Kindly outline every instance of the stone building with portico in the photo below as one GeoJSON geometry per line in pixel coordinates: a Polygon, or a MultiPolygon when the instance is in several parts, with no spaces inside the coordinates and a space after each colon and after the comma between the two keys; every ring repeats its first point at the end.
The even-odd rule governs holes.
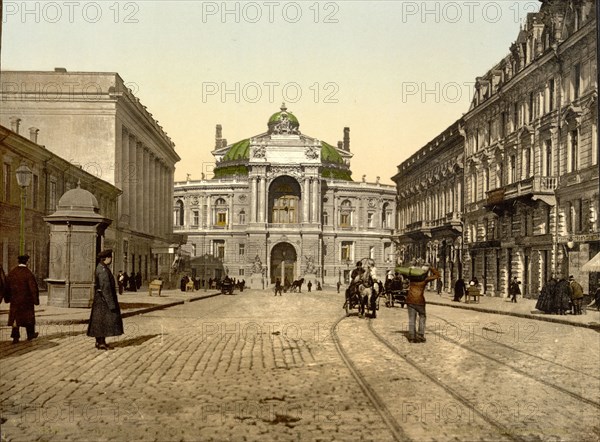
{"type": "Polygon", "coordinates": [[[394,187],[377,182],[354,182],[351,177],[350,162],[351,157],[349,128],[345,128],[343,140],[335,146],[300,133],[298,118],[284,106],[268,119],[268,131],[229,145],[222,137],[222,127],[217,125],[215,148],[212,153],[216,161],[213,178],[174,183],[174,232],[187,235],[188,241],[184,247],[191,257],[191,272],[202,279],[231,277],[249,282],[251,275],[260,271],[265,285],[273,284],[278,279],[292,281],[309,275],[323,284],[335,285],[339,281],[345,284],[357,260],[371,257],[382,272],[395,266],[395,249],[391,238],[395,223],[396,200],[394,187]]]}

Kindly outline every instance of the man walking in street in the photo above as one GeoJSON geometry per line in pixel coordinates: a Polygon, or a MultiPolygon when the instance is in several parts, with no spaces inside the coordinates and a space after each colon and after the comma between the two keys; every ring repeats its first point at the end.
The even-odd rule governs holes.
{"type": "Polygon", "coordinates": [[[117,276],[118,289],[119,295],[122,295],[124,290],[124,285],[125,277],[123,273],[123,271],[119,271],[118,278],[117,276]]]}
{"type": "Polygon", "coordinates": [[[25,327],[27,334],[27,340],[35,339],[39,334],[35,331],[35,314],[34,305],[39,305],[39,292],[37,283],[34,275],[27,267],[27,263],[29,259],[29,255],[22,255],[18,257],[18,266],[11,270],[7,276],[7,285],[5,293],[5,300],[10,303],[8,325],[12,327],[11,335],[13,344],[19,343],[20,337],[20,327],[25,327]]]}
{"type": "Polygon", "coordinates": [[[423,281],[410,280],[408,294],[406,297],[406,301],[409,320],[409,335],[408,340],[412,343],[426,342],[425,334],[426,314],[426,303],[424,295],[424,291],[427,284],[432,281],[439,279],[441,276],[439,272],[436,268],[430,268],[431,275],[428,275],[423,281]],[[415,325],[417,314],[419,317],[418,329],[415,334],[415,325]]]}
{"type": "Polygon", "coordinates": [[[466,288],[464,279],[460,276],[455,283],[454,288],[454,296],[453,301],[457,302],[461,302],[460,301],[465,294],[465,292],[466,288]]]}
{"type": "Polygon", "coordinates": [[[519,286],[520,282],[518,280],[516,276],[515,276],[512,281],[509,288],[509,293],[511,296],[511,302],[516,303],[517,301],[517,296],[521,294],[521,292],[519,286]]]}
{"type": "Polygon", "coordinates": [[[569,275],[569,282],[571,290],[571,299],[573,307],[573,315],[581,315],[582,313],[583,293],[583,289],[581,285],[574,279],[573,275],[569,275]]]}

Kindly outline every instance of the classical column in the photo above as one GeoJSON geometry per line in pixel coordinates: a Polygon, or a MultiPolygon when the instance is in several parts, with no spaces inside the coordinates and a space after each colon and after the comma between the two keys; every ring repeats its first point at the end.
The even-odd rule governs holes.
{"type": "Polygon", "coordinates": [[[129,153],[129,135],[127,129],[124,128],[122,132],[121,147],[121,163],[117,165],[118,171],[117,169],[118,180],[117,185],[123,192],[120,197],[121,205],[121,215],[124,215],[128,221],[127,224],[130,225],[129,190],[129,179],[128,175],[129,153]]]}
{"type": "Polygon", "coordinates": [[[260,204],[259,208],[260,218],[259,222],[263,223],[265,222],[266,204],[266,179],[265,177],[261,177],[260,190],[260,204]]]}
{"type": "Polygon", "coordinates": [[[144,170],[143,147],[141,141],[136,144],[136,175],[137,179],[136,186],[136,204],[137,222],[136,227],[137,231],[142,232],[144,231],[143,226],[146,215],[144,212],[143,202],[144,196],[144,170]]]}
{"type": "Polygon", "coordinates": [[[153,215],[152,211],[150,208],[150,188],[151,184],[150,179],[150,154],[148,149],[144,148],[143,152],[144,172],[143,200],[143,231],[146,233],[150,233],[150,221],[153,215]]]}
{"type": "Polygon", "coordinates": [[[303,209],[302,211],[303,215],[302,222],[304,223],[308,223],[309,221],[309,198],[310,200],[309,194],[310,196],[309,187],[309,178],[305,176],[304,180],[304,184],[302,190],[303,209]]]}
{"type": "Polygon", "coordinates": [[[233,209],[234,197],[236,195],[232,193],[229,197],[229,201],[228,218],[228,228],[230,231],[233,227],[233,218],[234,216],[233,209]]]}
{"type": "Polygon", "coordinates": [[[174,182],[174,169],[169,167],[168,172],[168,179],[166,184],[167,188],[167,192],[165,206],[163,212],[167,221],[167,229],[169,234],[172,234],[173,230],[173,221],[172,216],[168,215],[172,212],[167,210],[167,207],[172,207],[173,203],[174,187],[173,188],[174,182]]]}
{"type": "Polygon", "coordinates": [[[250,222],[254,223],[256,220],[257,197],[257,178],[255,177],[251,177],[250,181],[251,193],[251,202],[250,207],[251,211],[250,216],[250,222]]]}
{"type": "MultiPolygon", "coordinates": [[[[164,166],[163,162],[159,158],[158,162],[157,187],[158,185],[157,199],[156,204],[158,231],[161,238],[165,238],[166,229],[165,226],[165,216],[164,212],[166,208],[165,205],[165,194],[164,190],[165,174],[164,166]]],[[[173,203],[170,204],[171,209],[169,214],[172,219],[172,212],[173,203]]]]}
{"type": "Polygon", "coordinates": [[[207,196],[206,194],[207,212],[207,228],[212,230],[213,226],[212,208],[211,203],[211,197],[209,193],[207,196]]]}
{"type": "Polygon", "coordinates": [[[338,227],[338,216],[339,218],[338,209],[338,200],[335,194],[333,196],[333,212],[332,217],[333,217],[332,221],[332,225],[335,231],[338,227]]]}
{"type": "Polygon", "coordinates": [[[137,225],[136,187],[138,184],[138,180],[137,169],[138,165],[136,162],[137,158],[136,151],[136,141],[134,135],[129,135],[129,161],[126,167],[126,172],[129,177],[129,193],[130,221],[129,225],[131,230],[137,230],[137,225]]]}
{"type": "Polygon", "coordinates": [[[319,215],[320,211],[319,202],[319,191],[318,180],[317,178],[313,178],[312,183],[312,192],[313,196],[312,201],[313,208],[312,215],[312,222],[314,223],[318,223],[319,221],[319,215]]]}
{"type": "Polygon", "coordinates": [[[149,182],[150,193],[152,197],[149,201],[149,233],[154,236],[158,236],[156,229],[156,217],[158,213],[156,205],[157,186],[156,175],[156,158],[152,152],[150,152],[149,157],[149,171],[151,178],[149,182]]]}

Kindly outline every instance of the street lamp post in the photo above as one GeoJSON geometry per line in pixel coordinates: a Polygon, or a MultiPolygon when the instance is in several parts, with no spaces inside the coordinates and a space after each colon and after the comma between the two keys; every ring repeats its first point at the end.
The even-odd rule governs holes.
{"type": "Polygon", "coordinates": [[[26,189],[31,183],[32,171],[27,165],[23,164],[16,170],[16,178],[18,184],[21,189],[20,214],[20,236],[19,255],[24,255],[25,251],[24,236],[25,205],[26,197],[26,189]]]}

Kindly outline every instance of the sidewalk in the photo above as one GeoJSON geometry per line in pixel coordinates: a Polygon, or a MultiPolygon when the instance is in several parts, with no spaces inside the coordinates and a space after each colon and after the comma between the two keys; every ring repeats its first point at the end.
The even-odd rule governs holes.
{"type": "Polygon", "coordinates": [[[491,297],[487,296],[480,296],[480,303],[473,303],[465,304],[464,299],[460,302],[453,302],[453,294],[443,293],[440,295],[433,291],[426,291],[426,298],[427,304],[472,310],[482,312],[514,316],[557,323],[589,328],[595,329],[600,331],[600,312],[596,309],[587,308],[587,314],[577,315],[562,315],[546,314],[535,309],[537,300],[531,299],[525,299],[519,296],[516,303],[510,302],[510,298],[491,297]]]}
{"type": "MultiPolygon", "coordinates": [[[[162,291],[160,296],[149,296],[148,291],[143,288],[137,292],[125,292],[118,297],[123,318],[163,309],[173,306],[220,295],[220,292],[214,289],[206,291],[184,292],[175,289],[162,291]]],[[[35,307],[36,324],[85,324],[89,320],[91,309],[47,306],[47,292],[41,292],[40,297],[40,305],[35,307]]],[[[9,304],[1,303],[0,308],[0,326],[5,326],[8,319],[9,304]]]]}

